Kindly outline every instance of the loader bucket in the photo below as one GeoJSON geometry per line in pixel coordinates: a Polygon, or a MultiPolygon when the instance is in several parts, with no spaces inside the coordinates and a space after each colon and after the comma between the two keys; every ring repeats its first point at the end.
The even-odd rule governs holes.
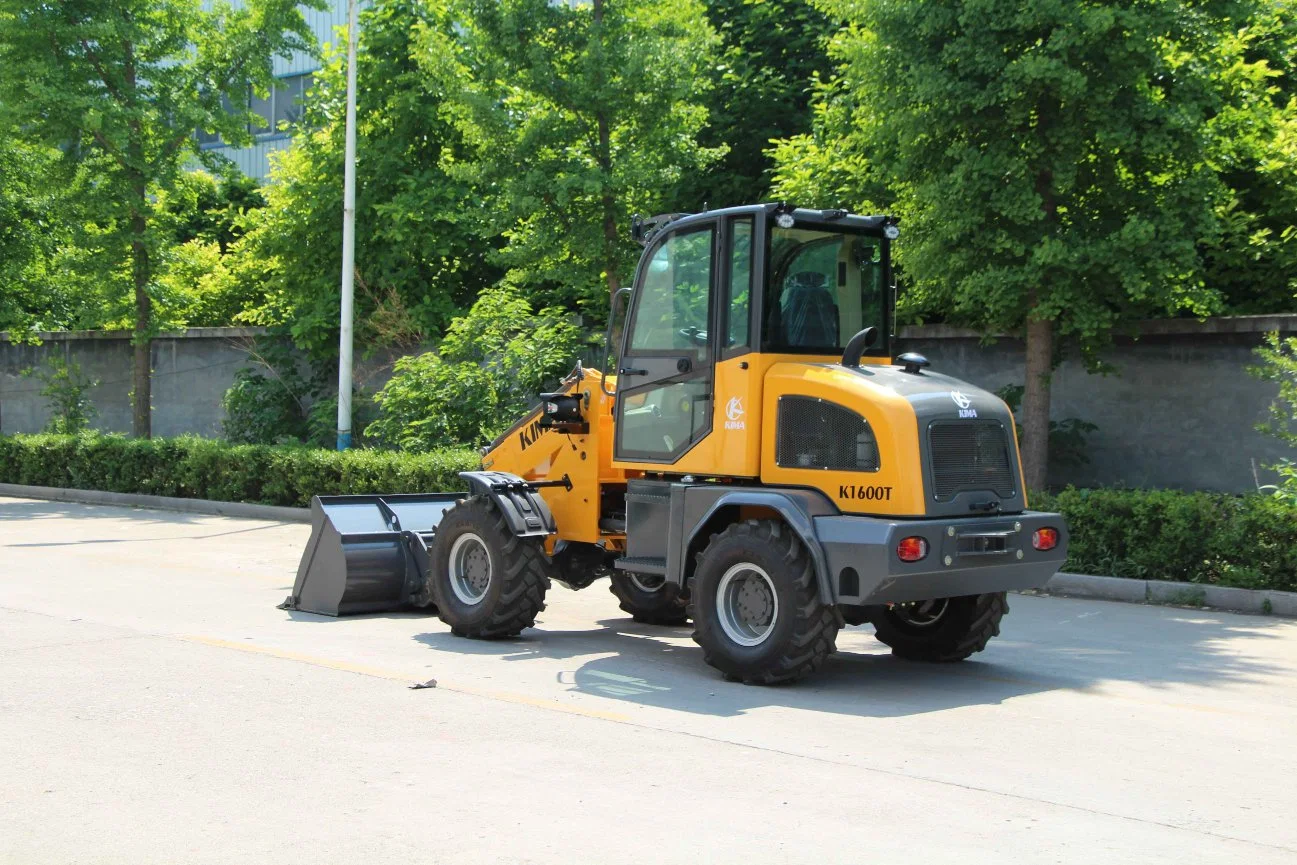
{"type": "Polygon", "coordinates": [[[280,608],[334,616],[392,610],[406,607],[423,587],[427,566],[427,547],[444,512],[462,497],[462,493],[320,496],[312,498],[312,532],[300,563],[292,592],[280,608]]]}

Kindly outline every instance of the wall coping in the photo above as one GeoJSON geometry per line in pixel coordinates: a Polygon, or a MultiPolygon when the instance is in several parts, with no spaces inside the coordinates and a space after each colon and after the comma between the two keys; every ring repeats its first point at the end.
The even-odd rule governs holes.
{"type": "MultiPolygon", "coordinates": [[[[1212,317],[1204,319],[1183,318],[1173,319],[1154,319],[1138,322],[1135,332],[1140,336],[1171,335],[1199,335],[1280,332],[1297,334],[1297,313],[1287,314],[1212,317]]],[[[976,329],[959,327],[943,324],[901,326],[899,333],[900,339],[982,339],[985,335],[976,329]]],[[[993,338],[1017,338],[1011,334],[994,334],[993,338]]]]}
{"type": "MultiPolygon", "coordinates": [[[[154,336],[153,340],[198,339],[228,339],[266,336],[270,329],[263,327],[196,327],[180,331],[159,333],[154,336]]],[[[81,331],[43,331],[30,334],[43,342],[63,342],[83,340],[130,340],[134,334],[128,330],[83,330],[81,331]]],[[[0,342],[15,342],[9,332],[0,331],[0,342]]]]}

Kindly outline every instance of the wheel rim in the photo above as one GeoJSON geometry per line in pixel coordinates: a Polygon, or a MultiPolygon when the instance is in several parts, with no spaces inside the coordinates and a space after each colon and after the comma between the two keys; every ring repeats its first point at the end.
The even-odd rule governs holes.
{"type": "Polygon", "coordinates": [[[927,628],[932,627],[939,623],[944,616],[949,606],[949,599],[943,598],[896,605],[889,610],[901,623],[913,628],[927,628]]]}
{"type": "Polygon", "coordinates": [[[749,647],[759,645],[769,638],[778,619],[779,610],[778,597],[772,580],[765,570],[752,563],[740,563],[727,570],[721,579],[716,592],[717,609],[721,626],[727,637],[737,644],[749,647]]]}
{"type": "Polygon", "coordinates": [[[472,532],[465,532],[456,539],[451,548],[449,559],[449,579],[452,590],[459,600],[468,605],[475,605],[481,602],[489,589],[492,573],[491,560],[485,543],[481,537],[472,532]]]}
{"type": "Polygon", "coordinates": [[[631,584],[641,591],[650,594],[655,593],[661,590],[665,584],[665,578],[658,575],[641,575],[637,573],[629,572],[628,577],[631,584]]]}

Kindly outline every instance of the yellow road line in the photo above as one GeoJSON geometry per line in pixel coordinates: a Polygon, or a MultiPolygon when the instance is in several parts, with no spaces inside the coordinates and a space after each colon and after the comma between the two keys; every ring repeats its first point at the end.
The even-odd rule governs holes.
{"type": "MultiPolygon", "coordinates": [[[[180,635],[178,639],[188,642],[288,660],[328,669],[410,684],[417,682],[419,674],[411,674],[310,655],[297,652],[201,635],[180,635]]],[[[573,715],[621,723],[629,723],[633,720],[626,715],[589,709],[560,702],[511,692],[486,690],[438,679],[436,689],[573,715]]]]}

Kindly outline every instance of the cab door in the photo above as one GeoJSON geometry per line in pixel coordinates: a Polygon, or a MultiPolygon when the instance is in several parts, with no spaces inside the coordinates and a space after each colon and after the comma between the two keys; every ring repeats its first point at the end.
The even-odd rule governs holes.
{"type": "Polygon", "coordinates": [[[711,432],[713,421],[712,390],[714,360],[712,342],[717,252],[717,224],[713,221],[676,230],[656,241],[640,269],[624,334],[618,373],[614,459],[620,463],[670,465],[675,463],[711,432]]]}

